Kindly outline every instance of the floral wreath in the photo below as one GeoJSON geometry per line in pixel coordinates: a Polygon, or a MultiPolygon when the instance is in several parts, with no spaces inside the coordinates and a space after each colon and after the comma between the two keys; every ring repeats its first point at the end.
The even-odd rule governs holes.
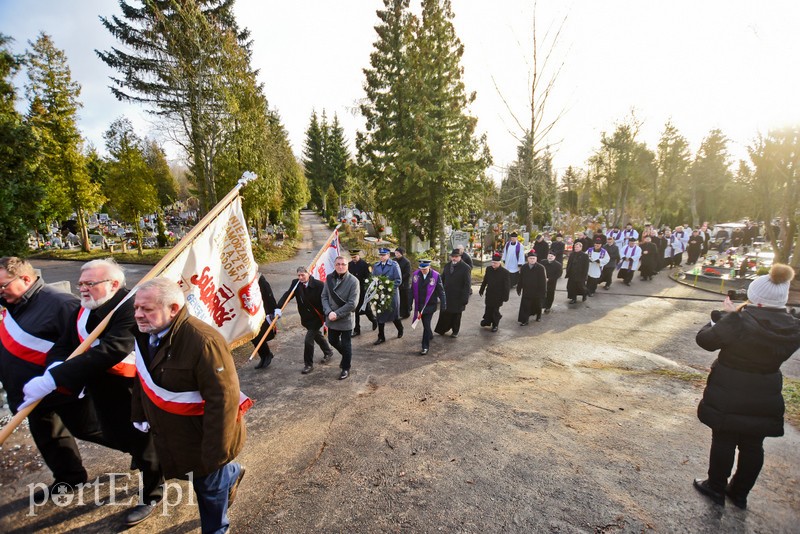
{"type": "Polygon", "coordinates": [[[393,281],[386,276],[379,275],[371,277],[371,285],[374,285],[374,293],[370,301],[370,305],[375,313],[379,315],[392,309],[393,305],[395,285],[393,281]]]}

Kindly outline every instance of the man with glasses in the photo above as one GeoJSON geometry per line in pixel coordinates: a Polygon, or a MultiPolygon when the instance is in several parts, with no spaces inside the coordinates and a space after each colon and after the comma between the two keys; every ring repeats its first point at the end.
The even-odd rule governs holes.
{"type": "Polygon", "coordinates": [[[142,473],[141,500],[125,518],[127,526],[138,524],[150,516],[163,495],[163,478],[154,446],[150,434],[137,431],[131,421],[131,406],[135,375],[134,335],[138,332],[134,316],[133,299],[128,300],[116,309],[129,292],[125,287],[125,274],[117,263],[110,259],[99,259],[83,264],[77,285],[80,292],[81,306],[69,319],[69,327],[48,353],[48,360],[64,361],[113,310],[110,320],[96,341],[83,353],[50,369],[42,376],[33,379],[24,386],[25,404],[39,399],[59,388],[76,394],[86,387],[92,398],[104,436],[112,447],[131,454],[135,465],[142,473]]]}
{"type": "MultiPolygon", "coordinates": [[[[12,256],[0,258],[0,307],[5,307],[0,314],[0,381],[7,393],[8,403],[13,414],[18,412],[24,399],[23,386],[34,377],[40,376],[48,370],[48,364],[54,363],[48,356],[49,351],[69,327],[69,319],[80,308],[80,302],[75,296],[46,286],[27,260],[12,256]]],[[[28,416],[30,432],[44,460],[55,479],[50,487],[70,491],[78,484],[87,482],[88,478],[74,437],[106,445],[89,395],[82,398],[53,391],[28,416]]]]}
{"type": "Polygon", "coordinates": [[[341,380],[348,378],[351,365],[352,352],[351,343],[351,332],[353,328],[353,316],[359,297],[359,283],[357,278],[348,272],[348,262],[341,256],[337,256],[334,261],[335,272],[327,277],[322,295],[322,302],[330,343],[343,356],[340,365],[341,370],[339,378],[341,380]]]}

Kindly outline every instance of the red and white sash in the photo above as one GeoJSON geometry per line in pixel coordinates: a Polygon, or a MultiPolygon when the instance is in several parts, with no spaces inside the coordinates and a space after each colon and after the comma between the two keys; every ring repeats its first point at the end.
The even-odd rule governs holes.
{"type": "MultiPolygon", "coordinates": [[[[107,370],[108,373],[131,378],[136,375],[135,358],[135,354],[131,351],[125,358],[115,365],[107,370]]],[[[83,342],[89,335],[86,327],[90,310],[82,306],[78,312],[77,323],[77,331],[80,341],[83,342]]],[[[94,347],[99,344],[99,340],[95,339],[90,346],[94,347]]]]}
{"type": "Polygon", "coordinates": [[[3,309],[0,313],[2,319],[0,322],[0,341],[7,351],[14,356],[21,359],[40,366],[44,367],[47,354],[55,343],[38,338],[24,331],[15,321],[7,309],[3,309]]]}
{"type": "MultiPolygon", "coordinates": [[[[135,344],[135,365],[142,388],[149,400],[159,408],[165,411],[176,415],[193,416],[203,415],[205,402],[199,391],[172,392],[156,384],[151,377],[137,344],[135,344]]],[[[239,396],[239,409],[237,420],[241,419],[245,412],[253,406],[253,401],[240,391],[239,396]]]]}

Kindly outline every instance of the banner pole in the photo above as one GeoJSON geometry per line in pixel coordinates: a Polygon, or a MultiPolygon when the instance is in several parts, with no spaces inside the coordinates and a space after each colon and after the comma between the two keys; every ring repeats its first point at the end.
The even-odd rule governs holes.
{"type": "MultiPolygon", "coordinates": [[[[134,295],[138,287],[143,283],[160,275],[195,238],[237,197],[242,186],[258,177],[254,173],[247,171],[241,177],[234,188],[211,210],[180,240],[178,244],[165,254],[162,258],[130,291],[110,313],[105,317],[70,355],[67,360],[81,354],[86,351],[105,329],[116,311],[129,299],[134,295]]],[[[41,399],[19,410],[12,418],[0,431],[0,446],[36,407],[41,399]]]]}
{"type": "MultiPolygon", "coordinates": [[[[324,245],[308,265],[307,269],[309,273],[312,273],[315,265],[324,252],[328,250],[333,239],[341,225],[339,223],[334,229],[324,245]]],[[[279,318],[273,318],[273,320],[256,346],[247,361],[253,360],[269,334],[274,328],[279,318]]],[[[296,284],[285,301],[281,311],[286,307],[293,297],[297,286],[296,284]]]]}

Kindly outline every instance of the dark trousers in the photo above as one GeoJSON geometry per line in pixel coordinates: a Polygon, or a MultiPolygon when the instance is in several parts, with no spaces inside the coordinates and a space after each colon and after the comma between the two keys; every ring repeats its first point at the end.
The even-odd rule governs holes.
{"type": "Polygon", "coordinates": [[[698,259],[700,254],[700,250],[699,249],[697,250],[690,250],[687,255],[687,264],[694,264],[696,263],[698,259]]]}
{"type": "MultiPolygon", "coordinates": [[[[251,341],[254,348],[256,347],[266,332],[270,325],[270,324],[266,319],[262,324],[261,328],[259,332],[251,341]]],[[[268,344],[266,339],[258,350],[259,357],[267,357],[274,356],[268,344]]],[[[276,331],[276,328],[273,328],[268,337],[268,339],[274,339],[276,331]]]]}
{"type": "Polygon", "coordinates": [[[334,348],[343,356],[339,367],[344,370],[349,370],[351,365],[352,352],[351,337],[351,330],[334,330],[329,328],[328,332],[330,344],[334,348]]]}
{"type": "Polygon", "coordinates": [[[230,522],[227,514],[228,508],[228,492],[238,478],[242,468],[240,464],[232,462],[224,465],[219,469],[205,476],[193,479],[193,485],[198,501],[198,507],[200,518],[202,534],[214,534],[227,532],[230,522]]]}
{"type": "Polygon", "coordinates": [[[365,315],[371,324],[375,324],[376,320],[373,311],[368,304],[363,312],[355,312],[355,326],[354,331],[360,333],[360,316],[365,315]]]}
{"type": "MultiPolygon", "coordinates": [[[[426,314],[422,314],[421,321],[423,326],[422,345],[421,344],[422,349],[429,349],[430,345],[430,342],[433,337],[433,331],[431,325],[433,313],[426,314]]],[[[458,314],[460,319],[460,314],[458,314]]]]}
{"type": "Polygon", "coordinates": [[[569,299],[575,299],[579,295],[586,295],[586,285],[581,281],[574,281],[571,277],[567,282],[567,295],[569,299]]]}
{"type": "Polygon", "coordinates": [[[323,335],[320,329],[307,329],[304,341],[304,364],[307,366],[313,366],[314,343],[316,343],[322,350],[325,355],[329,355],[332,354],[332,350],[329,345],[327,340],[323,335]]]}
{"type": "Polygon", "coordinates": [[[154,445],[150,433],[143,433],[134,428],[131,422],[131,412],[132,392],[135,379],[106,373],[102,378],[94,381],[88,388],[92,396],[104,438],[113,448],[130,453],[142,474],[143,487],[139,489],[145,503],[161,501],[163,494],[163,477],[154,445]]]}
{"type": "Polygon", "coordinates": [[[618,274],[618,278],[623,279],[624,283],[629,284],[632,280],[635,272],[631,269],[620,269],[618,274]]]}
{"type": "Polygon", "coordinates": [[[55,481],[67,482],[71,485],[86,482],[89,476],[82,464],[81,456],[75,438],[96,443],[105,446],[111,446],[104,436],[92,402],[91,395],[53,407],[39,405],[28,417],[30,432],[46,464],[53,474],[55,481]]]}
{"type": "Polygon", "coordinates": [[[410,306],[411,304],[409,297],[409,287],[405,284],[401,284],[399,287],[399,294],[400,298],[399,307],[399,314],[400,318],[406,318],[410,316],[411,310],[410,306]]]}
{"type": "Polygon", "coordinates": [[[458,334],[460,330],[462,315],[463,312],[457,312],[441,311],[435,328],[435,332],[443,335],[451,329],[454,334],[458,334]]]}
{"type": "Polygon", "coordinates": [[[594,278],[590,276],[590,277],[587,278],[587,285],[586,283],[588,295],[591,295],[595,293],[601,279],[599,278],[594,278]]]}
{"type": "Polygon", "coordinates": [[[547,291],[546,298],[544,306],[545,309],[551,309],[554,301],[557,284],[557,279],[552,281],[548,281],[547,286],[547,291]]]}
{"type": "Polygon", "coordinates": [[[512,288],[516,286],[518,282],[519,278],[519,271],[515,272],[511,272],[509,273],[510,281],[510,285],[512,288]]]}
{"type": "Polygon", "coordinates": [[[531,315],[536,315],[536,319],[541,319],[542,311],[542,299],[538,298],[527,298],[523,295],[520,304],[518,316],[518,322],[523,323],[527,323],[531,315]]]}
{"type": "Polygon", "coordinates": [[[729,432],[713,431],[708,473],[710,486],[719,492],[725,489],[733,467],[736,449],[738,446],[739,452],[736,472],[731,481],[731,489],[733,494],[739,497],[746,497],[754,485],[762,468],[764,459],[763,444],[764,437],[729,432]]]}
{"type": "Polygon", "coordinates": [[[603,268],[599,282],[604,283],[606,287],[610,287],[612,285],[614,272],[615,270],[614,262],[613,261],[609,263],[609,266],[603,268]]]}
{"type": "Polygon", "coordinates": [[[499,321],[502,317],[500,310],[500,306],[491,306],[485,305],[485,312],[483,316],[483,321],[487,327],[490,323],[493,328],[499,325],[499,321]]]}
{"type": "MultiPolygon", "coordinates": [[[[378,335],[379,339],[385,340],[385,323],[378,322],[378,335]]],[[[402,322],[399,318],[393,321],[393,323],[396,328],[398,332],[398,336],[402,334],[404,330],[402,322]]]]}

